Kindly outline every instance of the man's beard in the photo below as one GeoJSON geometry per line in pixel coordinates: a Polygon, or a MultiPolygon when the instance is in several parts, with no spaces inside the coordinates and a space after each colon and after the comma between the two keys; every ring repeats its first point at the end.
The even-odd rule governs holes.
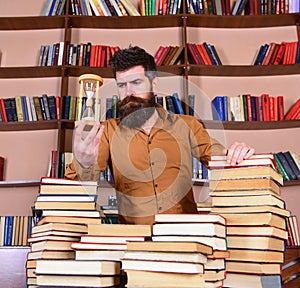
{"type": "Polygon", "coordinates": [[[130,95],[125,98],[117,103],[118,112],[121,119],[120,126],[126,126],[130,128],[141,128],[144,123],[153,115],[155,108],[155,98],[152,92],[150,92],[148,98],[142,98],[130,95]]]}

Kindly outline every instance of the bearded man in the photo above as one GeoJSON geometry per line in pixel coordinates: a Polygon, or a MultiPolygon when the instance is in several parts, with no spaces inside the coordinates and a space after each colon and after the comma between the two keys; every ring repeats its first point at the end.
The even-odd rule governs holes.
{"type": "Polygon", "coordinates": [[[153,56],[140,47],[135,46],[124,49],[118,50],[110,60],[110,65],[113,70],[119,95],[118,110],[120,114],[120,118],[108,120],[94,126],[84,140],[81,136],[84,126],[84,120],[80,122],[75,131],[73,143],[74,160],[65,172],[65,177],[70,179],[91,180],[99,179],[100,171],[104,171],[109,164],[112,171],[117,197],[120,223],[135,224],[153,224],[155,214],[162,213],[198,213],[192,190],[192,157],[197,157],[206,166],[212,154],[226,154],[228,162],[234,165],[254,154],[254,149],[243,143],[235,142],[227,149],[210,136],[201,123],[194,116],[170,114],[159,105],[155,103],[155,95],[157,84],[157,69],[153,56]]]}

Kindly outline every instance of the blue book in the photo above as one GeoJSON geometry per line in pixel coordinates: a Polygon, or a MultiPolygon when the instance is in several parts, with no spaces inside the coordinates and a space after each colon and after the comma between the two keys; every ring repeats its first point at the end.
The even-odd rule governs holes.
{"type": "Polygon", "coordinates": [[[12,244],[13,231],[13,227],[14,217],[12,216],[6,216],[5,219],[4,236],[4,246],[11,246],[12,244]]]}
{"type": "Polygon", "coordinates": [[[212,108],[212,112],[213,120],[217,120],[222,121],[224,119],[223,102],[223,96],[217,96],[212,100],[211,104],[212,108]]]}
{"type": "Polygon", "coordinates": [[[252,117],[252,121],[257,121],[257,107],[256,96],[251,96],[251,109],[252,117]]]}
{"type": "Polygon", "coordinates": [[[223,96],[222,99],[222,103],[223,111],[222,120],[224,121],[228,121],[228,96],[223,96]]]}
{"type": "Polygon", "coordinates": [[[204,165],[201,163],[202,178],[203,179],[208,179],[208,168],[204,165]]]}
{"type": "Polygon", "coordinates": [[[191,94],[189,95],[188,96],[189,111],[189,115],[195,116],[194,115],[195,99],[195,95],[193,94],[191,94]]]}
{"type": "Polygon", "coordinates": [[[163,96],[159,96],[155,95],[155,102],[161,105],[162,107],[163,105],[163,96]]]}
{"type": "Polygon", "coordinates": [[[25,122],[29,121],[29,117],[28,110],[29,109],[27,105],[26,96],[21,96],[22,109],[24,118],[24,121],[27,121],[25,122]]]}
{"type": "Polygon", "coordinates": [[[174,105],[176,113],[177,114],[185,114],[181,103],[181,100],[180,100],[177,92],[175,92],[174,94],[173,92],[172,98],[174,105]]]}
{"type": "Polygon", "coordinates": [[[254,65],[261,65],[268,49],[269,48],[269,44],[266,44],[262,45],[259,51],[256,59],[254,63],[254,65]]]}

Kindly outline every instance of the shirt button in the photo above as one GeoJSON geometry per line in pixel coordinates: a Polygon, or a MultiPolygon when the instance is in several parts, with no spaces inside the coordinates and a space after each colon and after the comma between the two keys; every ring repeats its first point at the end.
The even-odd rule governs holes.
{"type": "Polygon", "coordinates": [[[148,144],[151,144],[151,141],[148,141],[148,144]]]}
{"type": "Polygon", "coordinates": [[[158,187],[158,184],[153,185],[156,187],[158,187]]]}
{"type": "Polygon", "coordinates": [[[159,207],[158,210],[161,211],[162,209],[162,207],[159,207]]]}
{"type": "Polygon", "coordinates": [[[151,162],[151,165],[154,166],[154,162],[151,162]]]}

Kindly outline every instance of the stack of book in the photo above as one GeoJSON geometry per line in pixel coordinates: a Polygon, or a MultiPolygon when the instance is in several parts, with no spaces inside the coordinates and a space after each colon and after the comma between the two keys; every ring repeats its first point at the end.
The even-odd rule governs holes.
{"type": "Polygon", "coordinates": [[[220,156],[213,157],[209,164],[210,166],[210,194],[212,201],[211,214],[215,213],[221,215],[227,219],[227,243],[230,256],[226,261],[226,278],[224,282],[224,287],[240,287],[242,282],[244,287],[280,287],[281,277],[281,269],[284,258],[285,242],[287,238],[286,223],[286,218],[290,215],[289,211],[285,209],[285,204],[280,195],[280,187],[283,183],[282,176],[275,170],[274,161],[274,155],[270,154],[264,155],[254,155],[248,160],[243,160],[240,164],[233,168],[220,156]]]}
{"type": "Polygon", "coordinates": [[[97,181],[82,182],[64,179],[45,177],[41,179],[38,195],[33,208],[35,221],[36,225],[33,227],[28,239],[31,248],[28,254],[26,266],[27,272],[27,283],[30,288],[37,284],[37,278],[36,269],[39,261],[47,259],[56,260],[75,260],[75,253],[71,246],[72,243],[80,241],[81,235],[87,233],[87,223],[101,224],[102,220],[96,206],[97,192],[97,181]]]}
{"type": "Polygon", "coordinates": [[[32,233],[28,240],[30,244],[31,248],[27,255],[26,269],[27,271],[27,283],[28,287],[34,287],[37,283],[37,278],[36,269],[39,262],[46,259],[56,260],[61,259],[59,260],[75,259],[75,253],[71,247],[71,243],[80,241],[80,236],[85,233],[87,233],[87,224],[56,223],[46,223],[32,227],[32,233]]]}
{"type": "Polygon", "coordinates": [[[39,193],[34,204],[34,211],[37,223],[40,220],[50,222],[84,223],[96,222],[97,223],[101,222],[99,209],[97,202],[98,195],[97,193],[98,185],[97,181],[80,181],[57,178],[43,177],[40,182],[39,193]]]}
{"type": "Polygon", "coordinates": [[[153,226],[152,239],[154,242],[159,241],[164,241],[177,243],[182,242],[195,242],[212,247],[212,255],[207,256],[208,260],[204,265],[204,275],[205,287],[218,287],[222,286],[223,281],[225,278],[225,259],[228,255],[226,237],[226,222],[225,218],[219,215],[201,214],[157,214],[155,217],[155,222],[153,226]]]}
{"type": "Polygon", "coordinates": [[[195,242],[152,241],[135,242],[133,241],[127,243],[127,249],[122,260],[122,268],[127,274],[127,287],[151,287],[155,288],[172,287],[196,287],[198,288],[205,287],[204,270],[204,266],[207,261],[207,255],[212,254],[213,250],[211,246],[195,242]]]}

